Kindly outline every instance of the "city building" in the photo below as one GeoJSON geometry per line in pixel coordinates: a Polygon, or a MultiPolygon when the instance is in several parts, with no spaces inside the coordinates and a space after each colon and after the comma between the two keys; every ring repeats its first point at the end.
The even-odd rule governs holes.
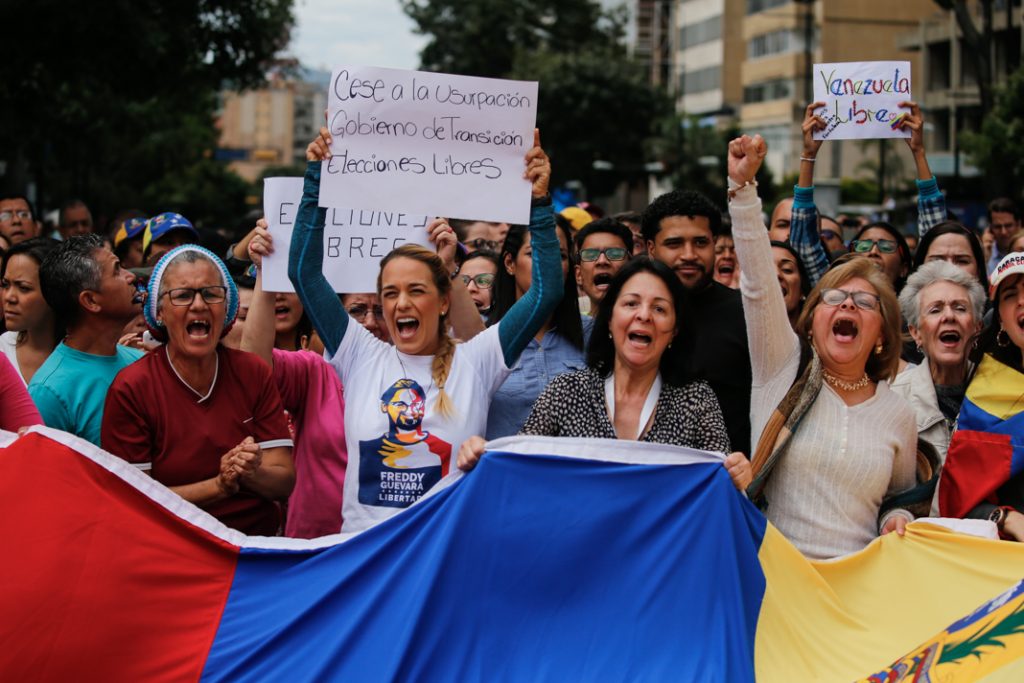
{"type": "MultiPolygon", "coordinates": [[[[978,130],[981,122],[980,98],[977,69],[953,12],[947,11],[923,18],[916,28],[900,36],[900,47],[920,54],[922,77],[917,79],[915,90],[916,96],[926,115],[926,141],[931,169],[937,176],[968,177],[978,174],[978,170],[970,166],[958,143],[958,133],[967,130],[978,130]]],[[[991,83],[996,87],[1021,65],[1024,40],[1020,0],[998,0],[992,4],[992,39],[988,43],[992,68],[991,83]]],[[[984,39],[984,20],[979,2],[971,6],[975,26],[984,39]]]]}
{"type": "Polygon", "coordinates": [[[227,91],[221,93],[222,105],[217,124],[220,131],[220,139],[215,155],[217,159],[225,161],[239,175],[249,181],[258,180],[262,172],[270,166],[288,166],[305,164],[305,148],[323,123],[329,74],[301,69],[296,77],[286,75],[282,72],[272,73],[265,88],[241,92],[227,91]]]}

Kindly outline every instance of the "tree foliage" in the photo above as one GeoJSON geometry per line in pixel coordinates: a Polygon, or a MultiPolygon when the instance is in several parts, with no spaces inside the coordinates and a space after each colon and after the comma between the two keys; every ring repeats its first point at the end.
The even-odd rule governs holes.
{"type": "Polygon", "coordinates": [[[173,187],[177,181],[210,171],[202,159],[217,142],[214,120],[217,93],[224,84],[239,88],[259,83],[278,50],[287,44],[292,23],[292,0],[119,0],[76,6],[49,0],[26,3],[8,3],[5,12],[5,57],[0,63],[0,120],[0,149],[8,167],[4,182],[17,190],[29,180],[36,180],[42,202],[49,205],[73,195],[82,197],[101,213],[137,205],[143,208],[153,199],[152,187],[173,187]]]}
{"type": "Polygon", "coordinates": [[[963,146],[976,166],[981,169],[989,185],[986,189],[991,196],[1006,196],[1021,197],[1021,188],[1024,181],[1024,67],[1020,67],[1011,75],[1004,86],[997,91],[993,108],[989,115],[985,117],[979,132],[963,134],[963,146]]]}
{"type": "Polygon", "coordinates": [[[577,179],[583,182],[591,196],[609,194],[615,182],[642,174],[646,140],[654,133],[657,121],[671,108],[665,95],[649,85],[641,68],[630,59],[623,44],[625,13],[607,10],[592,0],[401,0],[404,10],[416,23],[418,32],[431,37],[420,58],[423,69],[458,74],[540,81],[538,124],[545,149],[551,157],[555,184],[577,179]],[[594,171],[594,161],[610,162],[614,171],[594,171]]]}

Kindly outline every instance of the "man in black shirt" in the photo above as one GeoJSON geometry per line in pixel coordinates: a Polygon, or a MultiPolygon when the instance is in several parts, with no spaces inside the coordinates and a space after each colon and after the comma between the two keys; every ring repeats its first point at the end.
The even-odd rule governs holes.
{"type": "Polygon", "coordinates": [[[722,409],[732,449],[751,455],[750,402],[752,379],[747,337],[740,293],[714,281],[714,242],[722,227],[721,213],[708,197],[698,192],[676,190],[656,198],[642,214],[642,230],[650,255],[672,268],[691,296],[690,304],[697,333],[690,365],[696,376],[708,382],[716,394],[722,409]]]}

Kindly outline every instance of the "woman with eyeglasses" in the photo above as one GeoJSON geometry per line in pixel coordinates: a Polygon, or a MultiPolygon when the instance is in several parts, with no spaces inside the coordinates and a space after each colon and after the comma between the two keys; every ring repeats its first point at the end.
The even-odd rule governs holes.
{"type": "Polygon", "coordinates": [[[890,390],[887,382],[897,373],[900,349],[900,310],[890,281],[865,259],[856,258],[827,272],[809,295],[793,331],[786,309],[754,179],[768,149],[761,136],[744,136],[729,143],[729,206],[737,254],[743,273],[742,293],[753,376],[751,407],[752,434],[760,434],[752,461],[754,478],[746,493],[763,509],[769,520],[807,557],[821,559],[858,551],[880,534],[896,530],[901,534],[911,514],[895,507],[879,515],[888,496],[914,487],[917,438],[913,412],[904,399],[890,390]]]}
{"type": "MultiPolygon", "coordinates": [[[[529,415],[534,402],[551,380],[560,374],[584,367],[585,336],[576,294],[576,284],[573,274],[572,238],[571,227],[564,217],[556,216],[556,230],[561,262],[562,285],[558,290],[559,304],[528,342],[511,372],[494,395],[490,404],[485,435],[488,440],[518,434],[529,415]]],[[[533,259],[532,236],[523,226],[513,226],[506,237],[499,259],[500,265],[493,287],[493,304],[488,320],[489,325],[499,324],[513,306],[532,289],[533,259]]]]}
{"type": "Polygon", "coordinates": [[[237,292],[225,265],[212,252],[195,245],[184,245],[167,252],[156,265],[149,281],[144,313],[152,335],[165,344],[119,372],[106,397],[101,436],[102,448],[127,460],[188,501],[200,507],[230,527],[251,535],[278,535],[282,520],[280,502],[286,499],[294,487],[295,473],[291,452],[293,444],[280,398],[268,366],[255,355],[224,347],[220,340],[234,322],[238,306],[237,292]]]}
{"type": "Polygon", "coordinates": [[[492,307],[493,299],[493,286],[497,274],[499,262],[495,252],[487,250],[478,250],[470,253],[466,256],[460,268],[460,277],[483,320],[487,321],[492,307]]]}

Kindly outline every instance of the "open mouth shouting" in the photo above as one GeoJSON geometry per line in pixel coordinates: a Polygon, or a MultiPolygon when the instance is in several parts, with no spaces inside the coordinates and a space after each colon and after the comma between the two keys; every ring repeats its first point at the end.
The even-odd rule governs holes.
{"type": "Polygon", "coordinates": [[[200,319],[190,319],[186,326],[186,331],[190,339],[200,341],[204,341],[209,338],[212,326],[208,320],[200,319]]]}
{"type": "Polygon", "coordinates": [[[958,347],[963,339],[963,334],[958,330],[950,329],[940,331],[938,337],[940,344],[949,349],[954,349],[958,347]]]}
{"type": "Polygon", "coordinates": [[[415,337],[420,325],[419,320],[414,317],[408,316],[396,318],[396,330],[398,338],[404,340],[409,340],[415,337]]]}
{"type": "Polygon", "coordinates": [[[648,333],[641,331],[631,331],[627,333],[627,340],[630,345],[636,348],[644,349],[649,348],[653,341],[653,337],[648,333]]]}
{"type": "Polygon", "coordinates": [[[731,276],[736,270],[734,260],[727,258],[722,258],[716,264],[716,270],[719,275],[731,276]]]}
{"type": "Polygon", "coordinates": [[[593,279],[594,287],[600,291],[606,291],[612,279],[612,274],[608,272],[599,272],[594,275],[593,279]]]}
{"type": "Polygon", "coordinates": [[[835,321],[832,326],[832,333],[834,338],[841,343],[852,343],[858,335],[859,331],[858,325],[855,320],[848,318],[842,318],[835,321]]]}
{"type": "Polygon", "coordinates": [[[291,307],[285,303],[278,303],[275,307],[274,311],[276,319],[281,320],[287,319],[291,313],[291,307]]]}

